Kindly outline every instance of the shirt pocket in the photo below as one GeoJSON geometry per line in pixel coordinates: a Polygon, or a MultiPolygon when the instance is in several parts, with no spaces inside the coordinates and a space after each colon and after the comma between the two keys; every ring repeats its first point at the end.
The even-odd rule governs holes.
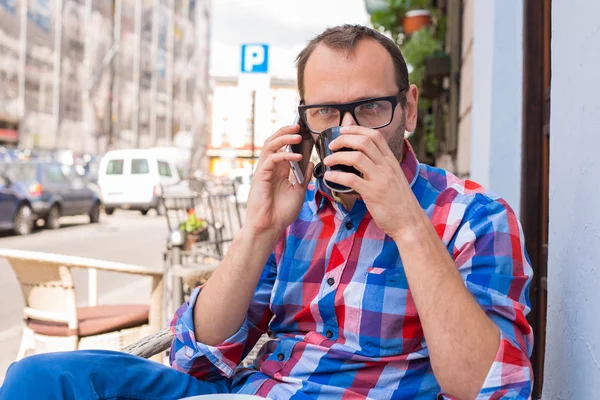
{"type": "Polygon", "coordinates": [[[361,304],[360,322],[358,334],[361,348],[371,356],[380,357],[395,356],[419,350],[423,337],[422,329],[403,268],[368,268],[365,278],[365,284],[361,304]]]}

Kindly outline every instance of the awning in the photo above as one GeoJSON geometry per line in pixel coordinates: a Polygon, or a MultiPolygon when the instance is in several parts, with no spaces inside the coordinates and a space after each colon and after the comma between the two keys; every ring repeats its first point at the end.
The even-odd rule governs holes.
{"type": "Polygon", "coordinates": [[[18,143],[18,131],[10,129],[6,129],[0,128],[0,142],[18,143]]]}

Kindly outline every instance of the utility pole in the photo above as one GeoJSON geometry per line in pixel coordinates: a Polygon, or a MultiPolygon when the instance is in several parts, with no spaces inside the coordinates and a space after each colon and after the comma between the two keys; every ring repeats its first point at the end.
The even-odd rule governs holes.
{"type": "Polygon", "coordinates": [[[20,1],[20,27],[19,50],[19,59],[18,82],[19,86],[18,90],[19,122],[19,131],[18,144],[21,145],[23,140],[24,133],[23,131],[24,127],[25,109],[25,88],[26,77],[25,73],[27,46],[27,25],[28,21],[27,17],[28,11],[28,1],[20,1]]]}
{"type": "MultiPolygon", "coordinates": [[[[115,54],[111,61],[111,75],[112,79],[111,98],[111,111],[110,122],[107,145],[107,150],[112,150],[114,144],[115,132],[120,135],[120,130],[121,126],[120,121],[120,75],[119,73],[118,54],[115,54]]],[[[120,50],[121,28],[122,0],[115,0],[113,4],[113,46],[120,50]]]]}
{"type": "Polygon", "coordinates": [[[167,93],[166,116],[166,137],[168,145],[172,144],[173,104],[173,88],[174,50],[174,36],[175,14],[174,0],[168,0],[168,10],[169,20],[167,32],[167,51],[166,58],[167,62],[166,73],[166,89],[167,93]]]}
{"type": "Polygon", "coordinates": [[[54,134],[54,146],[58,148],[60,145],[60,118],[61,80],[62,41],[63,22],[62,24],[63,10],[63,0],[56,0],[55,18],[56,22],[55,27],[54,48],[53,59],[53,85],[52,112],[53,120],[52,127],[54,134]]]}
{"type": "MultiPolygon", "coordinates": [[[[80,148],[86,148],[85,142],[92,136],[92,120],[94,115],[91,103],[91,88],[89,84],[92,80],[91,61],[91,27],[92,5],[92,0],[85,0],[84,19],[85,32],[84,47],[84,77],[85,75],[84,89],[82,97],[82,109],[83,135],[83,140],[78,140],[80,148]]],[[[66,144],[70,147],[74,144],[73,143],[66,144]]]]}
{"type": "Polygon", "coordinates": [[[187,57],[188,55],[186,41],[188,32],[187,28],[189,24],[189,11],[190,7],[189,0],[183,0],[182,9],[182,18],[183,22],[182,26],[185,30],[182,35],[181,43],[182,55],[181,57],[183,65],[182,72],[180,76],[179,89],[180,98],[179,103],[179,131],[185,130],[185,121],[184,121],[187,99],[187,81],[188,61],[187,57]]]}
{"type": "Polygon", "coordinates": [[[251,179],[253,176],[255,160],[255,135],[256,125],[255,121],[256,113],[256,90],[252,90],[252,105],[251,110],[252,114],[251,133],[251,167],[252,165],[251,174],[251,179]]]}
{"type": "Polygon", "coordinates": [[[134,25],[135,33],[135,44],[133,61],[134,65],[133,75],[134,87],[132,115],[132,130],[135,137],[135,143],[136,149],[140,147],[139,121],[140,103],[140,76],[141,38],[142,0],[135,0],[135,7],[134,25]]]}
{"type": "Polygon", "coordinates": [[[150,108],[151,115],[150,116],[150,140],[151,146],[155,146],[157,139],[157,108],[158,104],[157,97],[158,75],[157,65],[158,59],[159,24],[159,16],[160,0],[153,0],[152,19],[152,33],[151,56],[151,89],[150,97],[151,101],[150,108]]]}

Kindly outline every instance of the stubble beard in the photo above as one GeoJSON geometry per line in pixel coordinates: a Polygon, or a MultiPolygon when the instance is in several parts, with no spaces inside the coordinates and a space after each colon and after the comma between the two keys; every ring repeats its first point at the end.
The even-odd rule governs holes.
{"type": "Polygon", "coordinates": [[[391,135],[387,142],[390,149],[398,161],[401,162],[403,157],[404,144],[405,126],[405,113],[406,112],[402,111],[402,115],[400,123],[398,128],[395,133],[391,135]]]}

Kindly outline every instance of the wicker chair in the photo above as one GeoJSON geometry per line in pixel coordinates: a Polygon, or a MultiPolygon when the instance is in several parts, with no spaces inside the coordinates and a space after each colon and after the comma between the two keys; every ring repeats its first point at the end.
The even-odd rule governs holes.
{"type": "MultiPolygon", "coordinates": [[[[174,336],[170,329],[166,328],[152,335],[146,337],[133,344],[126,347],[121,351],[144,358],[152,358],[156,359],[156,357],[170,348],[174,336]]],[[[258,341],[251,351],[239,365],[246,367],[251,366],[258,356],[260,350],[269,339],[268,335],[264,334],[258,341]]],[[[166,360],[166,358],[159,357],[158,360],[166,360]]]]}
{"type": "Polygon", "coordinates": [[[142,339],[137,342],[126,347],[121,351],[144,358],[150,358],[164,352],[170,348],[174,336],[170,329],[166,328],[142,339]]]}
{"type": "Polygon", "coordinates": [[[9,262],[16,275],[21,287],[25,302],[24,316],[25,326],[17,360],[31,354],[51,351],[84,349],[108,349],[119,350],[151,333],[159,330],[162,325],[163,270],[158,269],[63,255],[18,250],[0,249],[0,256],[9,262]],[[97,274],[98,270],[118,272],[152,277],[151,305],[117,305],[105,306],[97,305],[97,274]],[[78,307],[71,268],[80,268],[89,270],[89,307],[78,307]]]}
{"type": "MultiPolygon", "coordinates": [[[[170,329],[166,328],[161,330],[134,343],[124,348],[122,351],[131,354],[146,358],[153,358],[160,361],[166,361],[166,357],[157,357],[158,355],[163,354],[170,348],[174,336],[170,329]]],[[[204,284],[210,277],[212,273],[216,268],[216,265],[205,265],[195,273],[191,273],[185,276],[187,287],[192,288],[204,284]]],[[[268,335],[264,333],[259,339],[254,347],[240,364],[242,366],[250,366],[257,357],[260,350],[269,339],[268,335]]],[[[175,269],[182,269],[182,266],[176,266],[175,269]]]]}

